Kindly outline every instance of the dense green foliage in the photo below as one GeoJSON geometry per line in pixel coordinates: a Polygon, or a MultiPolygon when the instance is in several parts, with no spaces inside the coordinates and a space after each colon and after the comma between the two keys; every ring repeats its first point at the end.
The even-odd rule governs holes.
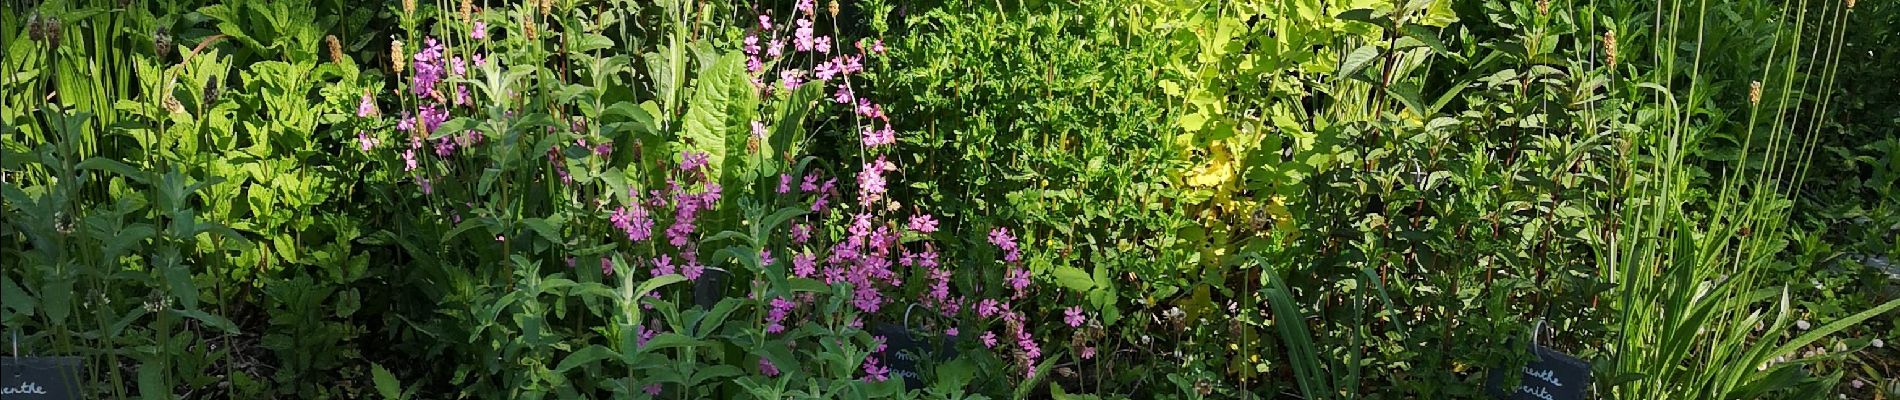
{"type": "Polygon", "coordinates": [[[1190,1],[579,1],[136,0],[112,2],[58,1],[0,6],[0,321],[25,354],[83,356],[90,398],[1483,398],[1488,371],[1516,371],[1532,342],[1591,360],[1596,398],[1892,398],[1900,394],[1900,265],[1900,52],[1888,44],[1900,28],[1900,4],[1853,0],[1633,1],[1384,0],[1190,1]]]}

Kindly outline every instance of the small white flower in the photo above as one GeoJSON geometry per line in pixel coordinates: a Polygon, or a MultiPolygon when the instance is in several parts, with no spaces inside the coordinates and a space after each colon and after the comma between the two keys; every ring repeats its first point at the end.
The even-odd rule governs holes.
{"type": "Polygon", "coordinates": [[[1855,379],[1851,384],[1852,387],[1856,389],[1861,389],[1865,384],[1864,380],[1859,379],[1855,379]]]}
{"type": "Polygon", "coordinates": [[[1810,323],[1805,320],[1798,320],[1795,325],[1798,329],[1803,330],[1808,330],[1810,327],[1810,323]]]}
{"type": "Polygon", "coordinates": [[[1872,346],[1878,348],[1884,348],[1884,340],[1877,338],[1871,341],[1872,346]]]}

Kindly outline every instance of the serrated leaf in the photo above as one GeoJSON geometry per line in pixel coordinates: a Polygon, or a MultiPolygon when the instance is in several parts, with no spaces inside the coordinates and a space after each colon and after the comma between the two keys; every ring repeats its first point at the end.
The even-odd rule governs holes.
{"type": "Polygon", "coordinates": [[[189,310],[197,309],[199,297],[191,272],[187,266],[180,264],[176,265],[161,266],[172,296],[178,298],[182,307],[189,310]]]}
{"type": "Polygon", "coordinates": [[[402,398],[402,391],[399,382],[395,376],[380,364],[372,363],[372,377],[375,388],[384,399],[398,399],[402,398]]]}
{"type": "Polygon", "coordinates": [[[1369,64],[1380,55],[1380,51],[1376,45],[1368,44],[1360,47],[1352,51],[1344,57],[1342,57],[1338,68],[1335,77],[1344,79],[1354,77],[1358,72],[1369,64]]]}
{"type": "Polygon", "coordinates": [[[538,235],[555,244],[565,244],[564,240],[561,236],[561,231],[558,225],[559,221],[540,218],[527,218],[522,221],[522,224],[538,235]]]}
{"type": "Polygon", "coordinates": [[[1405,107],[1421,117],[1427,117],[1431,115],[1431,110],[1427,109],[1419,98],[1419,91],[1415,84],[1408,82],[1398,82],[1387,87],[1387,92],[1394,98],[1400,101],[1405,107]]]}
{"type": "Polygon", "coordinates": [[[1402,29],[1405,37],[1414,39],[1424,46],[1431,49],[1438,54],[1450,56],[1456,58],[1462,59],[1462,57],[1451,51],[1443,41],[1439,39],[1438,33],[1434,32],[1422,25],[1407,25],[1402,29]]]}

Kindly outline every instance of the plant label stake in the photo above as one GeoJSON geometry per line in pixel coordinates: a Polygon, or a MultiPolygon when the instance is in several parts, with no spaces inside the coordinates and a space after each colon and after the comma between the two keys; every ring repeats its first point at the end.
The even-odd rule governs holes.
{"type": "Polygon", "coordinates": [[[910,311],[915,308],[915,303],[905,311],[905,323],[901,326],[885,323],[874,325],[873,335],[884,336],[886,348],[884,352],[878,354],[879,358],[889,370],[890,378],[903,380],[907,389],[923,389],[925,385],[922,367],[927,363],[944,361],[955,357],[955,349],[951,342],[952,338],[946,338],[940,347],[933,349],[928,340],[913,334],[916,330],[912,329],[909,320],[910,311]]]}
{"type": "Polygon", "coordinates": [[[1536,326],[1529,349],[1533,359],[1516,370],[1521,374],[1519,385],[1505,389],[1503,383],[1510,370],[1505,368],[1492,369],[1486,382],[1487,391],[1499,399],[1514,400],[1578,400],[1587,399],[1591,376],[1589,364],[1577,358],[1543,346],[1536,340],[1543,327],[1541,319],[1536,326]]]}
{"type": "Polygon", "coordinates": [[[19,357],[18,332],[13,333],[13,346],[14,352],[10,357],[0,358],[0,400],[80,399],[80,395],[75,388],[78,384],[81,360],[77,357],[19,357]]]}

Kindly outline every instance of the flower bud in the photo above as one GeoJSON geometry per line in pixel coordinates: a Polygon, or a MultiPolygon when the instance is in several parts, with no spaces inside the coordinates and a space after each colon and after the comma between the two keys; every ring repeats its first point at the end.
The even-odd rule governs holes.
{"type": "Polygon", "coordinates": [[[531,15],[524,13],[522,15],[522,23],[521,23],[524,36],[529,40],[537,40],[537,33],[535,23],[531,15]]]}
{"type": "Polygon", "coordinates": [[[1758,105],[1761,97],[1762,85],[1760,81],[1752,81],[1750,87],[1748,97],[1751,105],[1758,105]]]}
{"type": "Polygon", "coordinates": [[[1604,35],[1602,40],[1607,62],[1612,69],[1617,65],[1617,46],[1616,37],[1614,31],[1607,31],[1604,35]]]}
{"type": "Polygon", "coordinates": [[[327,35],[325,39],[333,63],[342,63],[344,59],[341,45],[339,39],[334,35],[327,35]]]}
{"type": "Polygon", "coordinates": [[[154,35],[154,49],[159,58],[163,59],[167,57],[172,49],[173,45],[171,36],[166,29],[160,28],[154,35]]]}
{"type": "Polygon", "coordinates": [[[405,59],[404,43],[400,40],[395,40],[391,42],[390,55],[393,73],[399,75],[404,71],[405,59]]]}

